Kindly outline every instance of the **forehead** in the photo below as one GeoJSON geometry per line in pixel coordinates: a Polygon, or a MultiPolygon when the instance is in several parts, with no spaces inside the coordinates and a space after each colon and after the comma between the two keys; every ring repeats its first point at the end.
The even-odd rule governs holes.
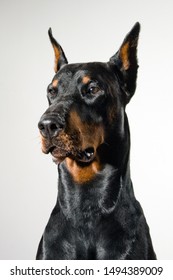
{"type": "Polygon", "coordinates": [[[92,63],[84,63],[72,64],[68,64],[61,68],[58,72],[54,77],[53,82],[54,80],[54,84],[56,84],[55,80],[56,81],[64,80],[67,81],[73,80],[85,83],[87,83],[90,81],[88,80],[97,79],[95,80],[109,79],[113,77],[114,76],[112,71],[107,63],[94,62],[92,63]]]}

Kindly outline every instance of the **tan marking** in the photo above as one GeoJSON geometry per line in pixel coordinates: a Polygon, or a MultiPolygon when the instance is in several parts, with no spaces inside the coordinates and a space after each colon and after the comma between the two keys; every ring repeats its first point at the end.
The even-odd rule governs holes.
{"type": "MultiPolygon", "coordinates": [[[[94,179],[97,174],[102,170],[102,166],[98,159],[97,150],[100,145],[104,142],[104,128],[102,124],[90,123],[89,124],[86,122],[82,121],[80,117],[77,112],[73,110],[73,111],[70,112],[69,123],[69,132],[67,132],[71,135],[76,135],[77,144],[75,148],[79,151],[83,151],[89,147],[93,147],[96,154],[96,159],[92,162],[86,166],[82,164],[81,165],[74,160],[70,158],[67,157],[65,160],[67,167],[69,171],[72,176],[73,180],[79,184],[83,184],[88,182],[94,179]]],[[[73,140],[73,145],[75,145],[75,140],[73,140]]]]}
{"type": "Polygon", "coordinates": [[[90,81],[90,77],[89,76],[85,76],[82,78],[82,82],[85,84],[86,84],[90,81]]]}
{"type": "Polygon", "coordinates": [[[93,161],[90,165],[83,167],[79,165],[76,161],[71,159],[72,158],[67,158],[65,159],[66,165],[70,173],[71,174],[74,181],[79,184],[84,184],[88,182],[89,182],[95,178],[98,173],[102,170],[102,167],[100,163],[96,160],[93,161]]]}
{"type": "Polygon", "coordinates": [[[120,51],[120,55],[123,65],[124,70],[128,70],[130,65],[129,58],[129,53],[128,55],[129,49],[129,42],[125,43],[121,48],[120,51]]]}
{"type": "Polygon", "coordinates": [[[47,145],[48,145],[46,138],[44,138],[41,134],[40,132],[41,147],[43,153],[46,153],[47,149],[47,145]]]}
{"type": "Polygon", "coordinates": [[[55,59],[54,70],[56,74],[58,71],[58,63],[60,56],[60,52],[57,46],[53,44],[52,43],[55,55],[55,59]]]}
{"type": "Polygon", "coordinates": [[[58,80],[56,79],[52,82],[52,86],[55,88],[56,88],[58,84],[58,80]]]}
{"type": "MultiPolygon", "coordinates": [[[[70,151],[74,153],[75,145],[74,140],[72,140],[71,135],[66,133],[63,129],[58,135],[56,139],[59,143],[60,146],[61,144],[61,148],[63,148],[65,150],[70,152],[70,151]]],[[[73,134],[74,138],[76,137],[73,134]]]]}
{"type": "Polygon", "coordinates": [[[69,123],[71,130],[76,131],[79,136],[80,147],[77,148],[81,148],[79,149],[84,150],[89,147],[93,147],[95,151],[97,150],[98,146],[102,144],[104,141],[104,129],[102,125],[93,123],[94,124],[88,124],[87,122],[83,122],[78,115],[76,111],[72,111],[70,114],[70,123],[69,123]]]}

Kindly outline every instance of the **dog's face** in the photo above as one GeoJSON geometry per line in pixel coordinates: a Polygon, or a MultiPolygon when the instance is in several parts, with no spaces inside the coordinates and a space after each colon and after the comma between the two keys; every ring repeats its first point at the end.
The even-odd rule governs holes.
{"type": "Polygon", "coordinates": [[[98,148],[105,142],[109,134],[109,130],[116,122],[121,128],[120,119],[118,121],[118,115],[122,113],[120,110],[118,94],[120,90],[116,76],[113,73],[109,64],[95,63],[91,63],[87,64],[64,65],[58,72],[51,83],[48,87],[48,99],[50,106],[42,117],[40,126],[42,139],[42,148],[45,153],[51,152],[56,162],[62,161],[66,157],[72,157],[79,161],[89,162],[95,158],[98,148]],[[41,126],[47,121],[47,125],[41,126]]]}
{"type": "Polygon", "coordinates": [[[124,138],[124,125],[125,107],[134,93],[136,85],[137,67],[136,50],[139,31],[139,24],[137,23],[126,37],[118,52],[112,57],[108,63],[91,63],[69,64],[61,47],[52,36],[51,30],[49,30],[49,36],[55,52],[55,75],[47,90],[47,96],[49,104],[48,108],[41,118],[39,125],[42,143],[42,151],[45,153],[51,153],[55,162],[58,163],[62,161],[67,157],[81,164],[90,164],[97,158],[104,145],[111,145],[113,135],[120,138],[124,138]]]}

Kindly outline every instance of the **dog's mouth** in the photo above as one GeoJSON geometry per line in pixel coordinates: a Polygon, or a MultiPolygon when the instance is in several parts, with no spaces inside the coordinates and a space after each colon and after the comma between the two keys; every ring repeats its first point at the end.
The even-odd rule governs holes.
{"type": "Polygon", "coordinates": [[[89,163],[93,161],[96,155],[95,150],[93,147],[89,147],[83,150],[73,152],[71,151],[67,151],[63,149],[56,146],[51,146],[46,152],[46,154],[50,153],[52,156],[52,158],[53,162],[57,164],[62,162],[67,157],[69,157],[76,161],[85,163],[89,163]]]}
{"type": "Polygon", "coordinates": [[[95,156],[95,151],[93,147],[89,147],[84,150],[80,152],[79,153],[77,157],[77,160],[81,162],[88,163],[94,160],[95,156]]]}
{"type": "Polygon", "coordinates": [[[46,152],[49,153],[53,156],[52,157],[53,162],[57,164],[63,161],[68,155],[67,151],[63,150],[62,148],[60,149],[55,146],[51,146],[53,147],[50,147],[48,151],[46,152]]]}

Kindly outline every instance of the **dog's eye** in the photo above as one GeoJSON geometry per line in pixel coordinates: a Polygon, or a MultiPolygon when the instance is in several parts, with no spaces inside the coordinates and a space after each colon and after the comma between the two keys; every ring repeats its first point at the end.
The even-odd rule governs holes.
{"type": "Polygon", "coordinates": [[[55,88],[51,85],[49,85],[47,91],[50,97],[53,98],[57,95],[57,89],[55,88]]]}
{"type": "Polygon", "coordinates": [[[95,94],[101,89],[98,87],[92,87],[94,86],[90,87],[88,90],[88,93],[95,94]]]}
{"type": "Polygon", "coordinates": [[[90,84],[88,87],[87,92],[85,93],[92,94],[96,94],[100,91],[100,87],[96,84],[90,84]]]}

